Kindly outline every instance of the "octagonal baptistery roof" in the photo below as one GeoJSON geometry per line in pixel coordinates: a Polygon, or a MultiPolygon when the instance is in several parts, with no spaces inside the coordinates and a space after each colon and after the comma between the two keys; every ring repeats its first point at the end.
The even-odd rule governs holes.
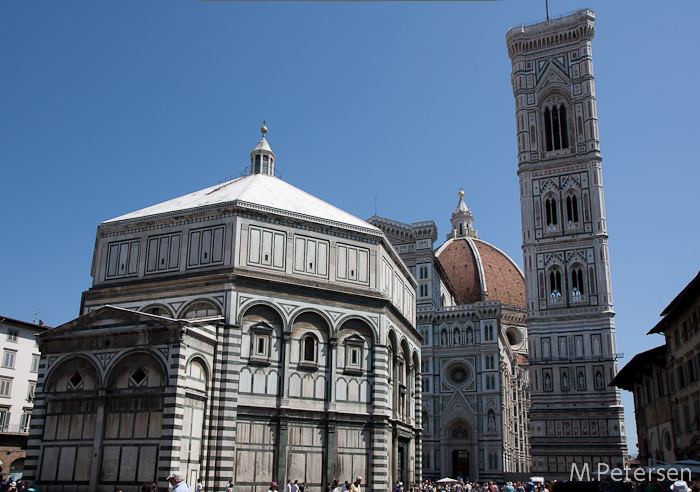
{"type": "Polygon", "coordinates": [[[121,216],[105,221],[105,225],[166,217],[185,214],[206,208],[215,208],[227,206],[234,206],[295,217],[304,220],[380,235],[379,229],[356,217],[283,181],[276,177],[264,174],[251,174],[226,183],[214,186],[121,216]]]}
{"type": "Polygon", "coordinates": [[[518,265],[504,252],[492,245],[482,240],[471,237],[456,237],[448,240],[437,250],[436,254],[450,281],[458,293],[462,304],[467,304],[475,302],[497,300],[504,304],[525,308],[526,304],[524,276],[518,265]]]}

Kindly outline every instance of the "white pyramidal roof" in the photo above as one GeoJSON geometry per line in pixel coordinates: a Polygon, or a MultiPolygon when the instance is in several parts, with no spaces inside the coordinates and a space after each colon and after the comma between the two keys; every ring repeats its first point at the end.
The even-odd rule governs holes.
{"type": "Polygon", "coordinates": [[[229,205],[265,211],[331,225],[362,230],[380,236],[381,231],[370,224],[319,199],[277,178],[266,174],[252,174],[223,184],[214,186],[124,215],[105,221],[102,225],[110,225],[124,221],[136,221],[156,218],[163,215],[170,216],[193,212],[197,209],[229,205]]]}

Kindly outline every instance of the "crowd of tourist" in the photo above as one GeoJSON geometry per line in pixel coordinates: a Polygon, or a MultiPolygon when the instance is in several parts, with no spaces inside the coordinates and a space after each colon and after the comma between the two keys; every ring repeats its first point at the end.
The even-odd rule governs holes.
{"type": "MultiPolygon", "coordinates": [[[[593,481],[504,482],[500,484],[493,481],[478,482],[469,482],[458,476],[458,480],[446,479],[436,481],[426,480],[420,484],[409,484],[405,486],[403,482],[397,480],[390,492],[700,492],[700,480],[693,481],[689,484],[685,481],[661,481],[654,477],[648,482],[620,481],[611,480],[593,481]]],[[[336,479],[326,485],[324,492],[361,492],[362,477],[358,476],[352,483],[336,479]]],[[[36,492],[34,488],[30,488],[21,478],[16,481],[4,480],[0,481],[0,492],[36,492]]],[[[172,472],[167,479],[175,492],[194,492],[185,482],[185,476],[178,472],[172,472]]],[[[317,492],[306,487],[305,482],[288,480],[283,492],[317,492]]],[[[146,482],[141,488],[141,492],[156,492],[157,486],[152,482],[146,482]]],[[[196,492],[205,492],[201,477],[195,486],[196,492]]],[[[267,492],[278,492],[278,483],[272,482],[267,492]]],[[[230,480],[224,492],[235,492],[233,482],[230,480]]],[[[120,488],[116,487],[114,492],[121,492],[120,488]]]]}
{"type": "Polygon", "coordinates": [[[654,478],[649,482],[617,481],[613,480],[593,481],[584,481],[580,482],[572,481],[512,482],[497,483],[492,481],[478,483],[466,481],[458,477],[456,481],[436,481],[426,480],[420,485],[409,484],[405,486],[399,480],[393,487],[392,492],[700,492],[700,480],[693,481],[689,484],[685,481],[660,481],[654,478]]]}

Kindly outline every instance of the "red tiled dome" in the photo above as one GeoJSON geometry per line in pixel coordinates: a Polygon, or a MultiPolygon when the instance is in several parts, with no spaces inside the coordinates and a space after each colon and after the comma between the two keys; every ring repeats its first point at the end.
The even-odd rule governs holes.
{"type": "Polygon", "coordinates": [[[502,303],[526,308],[524,275],[514,261],[502,251],[486,242],[474,238],[460,237],[449,240],[439,248],[436,254],[450,281],[455,288],[463,304],[471,303],[485,300],[498,300],[502,303]]]}

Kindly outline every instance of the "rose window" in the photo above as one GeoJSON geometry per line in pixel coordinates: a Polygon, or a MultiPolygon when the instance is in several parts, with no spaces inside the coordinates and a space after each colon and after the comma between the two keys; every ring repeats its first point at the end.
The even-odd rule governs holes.
{"type": "Polygon", "coordinates": [[[469,374],[467,368],[463,366],[458,366],[451,369],[448,376],[450,381],[454,384],[459,385],[463,384],[467,381],[469,374]]]}

